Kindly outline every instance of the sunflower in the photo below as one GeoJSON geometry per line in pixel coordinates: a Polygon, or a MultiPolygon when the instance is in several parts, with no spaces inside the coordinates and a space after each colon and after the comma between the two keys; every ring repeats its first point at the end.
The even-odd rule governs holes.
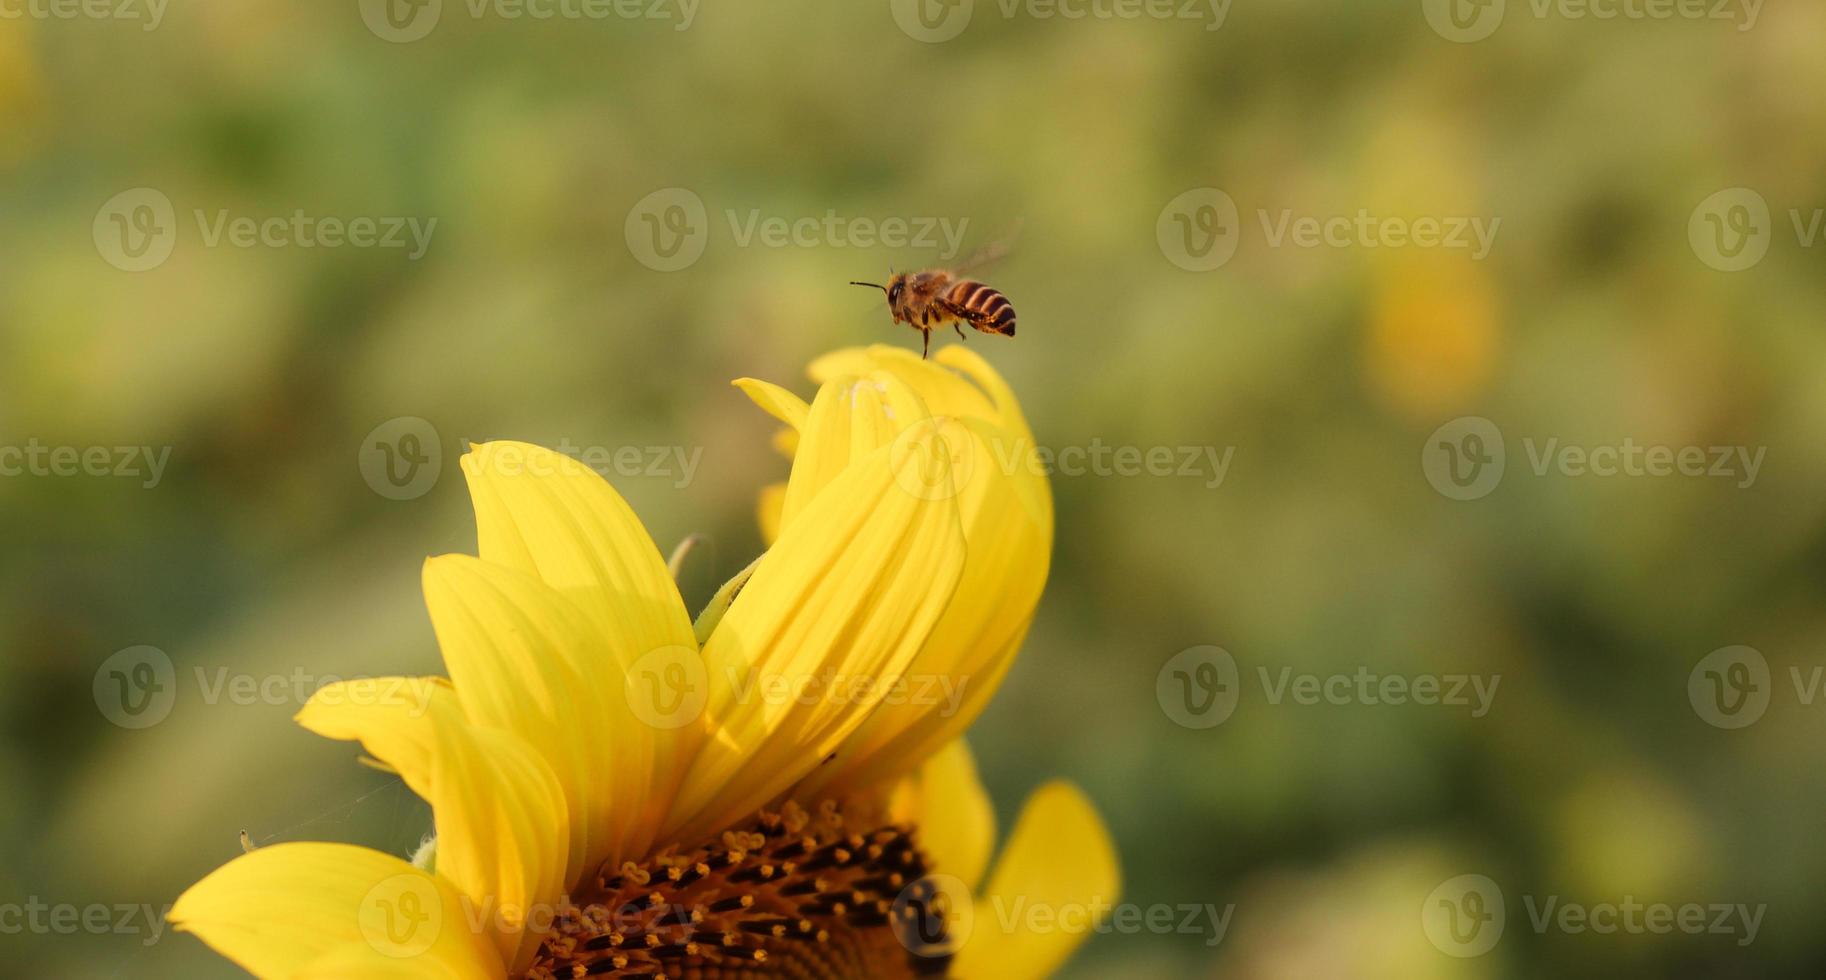
{"type": "Polygon", "coordinates": [[[257,976],[450,978],[1043,976],[1059,966],[1118,897],[1116,860],[1104,825],[1082,793],[1064,782],[1042,786],[1027,802],[992,872],[995,818],[961,735],[988,702],[1024,640],[1050,564],[1053,503],[1027,425],[1006,383],[978,357],[953,346],[930,363],[890,348],[838,351],[811,365],[818,392],[809,404],[782,387],[746,378],[735,384],[787,427],[779,443],[794,457],[787,483],[761,495],[765,553],[721,590],[693,622],[654,542],[628,506],[598,474],[562,454],[510,441],[475,446],[461,461],[477,516],[478,554],[435,557],[424,565],[423,591],[449,678],[367,678],[322,688],[298,714],[304,728],[354,742],[432,805],[435,835],[409,860],[350,845],[296,841],[249,851],[190,888],[169,919],[257,976]]]}

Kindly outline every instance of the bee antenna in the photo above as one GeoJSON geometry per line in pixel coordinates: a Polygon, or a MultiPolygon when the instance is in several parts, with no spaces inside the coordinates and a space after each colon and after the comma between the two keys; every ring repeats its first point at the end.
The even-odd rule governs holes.
{"type": "Polygon", "coordinates": [[[856,281],[850,281],[849,284],[881,289],[885,291],[886,287],[879,284],[856,281]]]}

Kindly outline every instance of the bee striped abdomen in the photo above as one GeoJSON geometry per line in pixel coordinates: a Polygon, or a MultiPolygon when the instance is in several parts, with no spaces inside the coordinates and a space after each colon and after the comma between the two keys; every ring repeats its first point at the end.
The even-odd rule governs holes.
{"type": "Polygon", "coordinates": [[[965,280],[955,284],[947,291],[946,299],[949,304],[963,313],[965,318],[974,328],[984,332],[1013,336],[1016,328],[1016,315],[1011,303],[1000,291],[980,282],[965,280]]]}

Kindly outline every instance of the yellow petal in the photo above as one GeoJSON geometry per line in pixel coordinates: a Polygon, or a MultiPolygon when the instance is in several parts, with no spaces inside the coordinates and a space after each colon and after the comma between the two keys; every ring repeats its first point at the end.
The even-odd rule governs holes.
{"type": "Polygon", "coordinates": [[[742,378],[731,382],[746,394],[756,405],[781,422],[795,429],[803,428],[809,409],[805,402],[787,389],[769,382],[750,378],[742,378]]]}
{"type": "Polygon", "coordinates": [[[807,508],[804,519],[789,523],[710,636],[703,653],[709,689],[706,715],[714,735],[694,761],[680,792],[675,836],[685,839],[712,832],[749,814],[805,776],[866,718],[878,698],[852,695],[856,684],[877,685],[895,682],[921,646],[951,596],[964,562],[964,547],[955,501],[948,496],[916,493],[921,455],[934,453],[930,438],[883,447],[844,470],[807,508]]]}
{"type": "Polygon", "coordinates": [[[940,364],[960,371],[974,381],[992,399],[1001,426],[1032,441],[1031,431],[1010,386],[978,353],[963,347],[952,345],[941,349],[934,359],[940,364]]]}
{"type": "Polygon", "coordinates": [[[975,417],[999,423],[1003,421],[995,405],[983,391],[953,371],[929,360],[924,360],[910,351],[886,345],[873,345],[867,348],[835,352],[815,360],[808,370],[815,382],[825,383],[841,374],[867,375],[876,371],[886,371],[909,386],[919,395],[932,416],[975,417]]]}
{"type": "MultiPolygon", "coordinates": [[[[597,474],[570,457],[524,443],[494,442],[475,447],[462,461],[476,512],[480,558],[534,575],[578,605],[594,621],[605,638],[607,650],[627,664],[649,655],[670,656],[672,651],[694,649],[692,623],[659,549],[623,499],[597,474]]],[[[685,760],[696,750],[690,739],[696,730],[685,727],[653,742],[652,778],[639,823],[651,826],[668,806],[685,760]]]]}
{"type": "Polygon", "coordinates": [[[978,777],[974,757],[961,737],[937,752],[897,788],[891,808],[892,819],[918,826],[920,845],[936,871],[959,878],[973,890],[979,886],[995,842],[995,817],[993,807],[978,777]]]}
{"type": "Polygon", "coordinates": [[[777,541],[781,527],[786,489],[786,483],[778,483],[764,487],[760,494],[757,510],[758,523],[764,544],[770,546],[777,541]]]}
{"type": "Polygon", "coordinates": [[[645,799],[651,776],[653,730],[631,718],[622,701],[626,666],[605,649],[605,639],[575,604],[529,575],[468,556],[449,555],[427,561],[423,574],[424,592],[443,657],[465,715],[474,724],[511,731],[540,753],[564,789],[571,830],[566,887],[606,862],[619,863],[633,847],[644,847],[651,839],[627,842],[640,832],[629,825],[642,811],[626,801],[645,799]]]}
{"type": "Polygon", "coordinates": [[[843,796],[878,780],[896,778],[963,733],[989,703],[1024,640],[1048,576],[1052,544],[1050,501],[1043,470],[1020,453],[1033,451],[1022,438],[982,420],[937,422],[951,454],[959,488],[958,502],[969,554],[956,596],[908,672],[907,696],[885,702],[833,759],[807,783],[805,794],[843,796]]]}
{"type": "Polygon", "coordinates": [[[447,686],[421,706],[364,704],[359,693],[368,680],[325,686],[307,703],[297,720],[309,729],[333,738],[356,739],[372,754],[395,769],[412,789],[431,804],[438,839],[437,874],[450,881],[475,908],[487,910],[486,930],[510,968],[517,971],[531,960],[539,937],[523,929],[526,916],[555,902],[563,892],[570,840],[568,804],[557,778],[536,750],[508,731],[471,726],[447,686]]]}
{"type": "Polygon", "coordinates": [[[173,906],[167,918],[179,930],[194,933],[209,946],[258,977],[291,977],[332,953],[360,969],[343,976],[384,975],[498,979],[506,974],[496,948],[469,928],[462,896],[450,885],[400,859],[365,848],[333,843],[285,843],[260,848],[233,860],[187,890],[173,906]],[[429,973],[388,973],[396,964],[421,964],[429,973]]]}
{"type": "Polygon", "coordinates": [[[786,528],[838,476],[855,461],[894,441],[898,428],[883,410],[884,392],[872,383],[844,376],[822,386],[800,430],[800,440],[782,504],[780,526],[786,528]]]}
{"type": "Polygon", "coordinates": [[[953,975],[970,980],[1021,980],[1049,976],[1061,966],[1120,898],[1120,878],[1116,855],[1107,830],[1091,803],[1075,786],[1054,781],[1031,795],[983,892],[976,898],[972,929],[953,962],[953,975]],[[1044,921],[1048,928],[1032,929],[1029,924],[1044,921]]]}
{"type": "Polygon", "coordinates": [[[418,796],[429,799],[433,744],[428,727],[420,722],[428,716],[460,712],[452,686],[441,677],[376,677],[355,679],[326,685],[314,694],[294,720],[307,729],[325,737],[340,740],[359,740],[371,755],[385,763],[388,770],[397,773],[418,796]]]}
{"type": "Polygon", "coordinates": [[[493,972],[466,963],[456,964],[423,956],[396,958],[376,954],[370,945],[347,945],[314,961],[302,970],[291,975],[291,980],[347,980],[353,976],[365,980],[501,980],[500,967],[493,972]]]}

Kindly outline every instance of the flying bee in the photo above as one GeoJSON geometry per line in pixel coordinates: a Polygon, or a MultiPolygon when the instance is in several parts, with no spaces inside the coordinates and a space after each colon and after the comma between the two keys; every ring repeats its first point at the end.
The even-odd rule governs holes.
{"type": "Polygon", "coordinates": [[[1002,292],[981,282],[964,277],[962,273],[998,259],[1008,251],[1005,241],[981,250],[955,269],[931,269],[914,273],[891,273],[887,285],[852,280],[850,284],[884,290],[894,323],[905,323],[922,332],[924,343],[921,357],[929,356],[930,332],[949,323],[962,339],[966,337],[962,326],[966,324],[982,332],[1013,337],[1016,329],[1016,314],[1010,302],[1002,292]]]}

